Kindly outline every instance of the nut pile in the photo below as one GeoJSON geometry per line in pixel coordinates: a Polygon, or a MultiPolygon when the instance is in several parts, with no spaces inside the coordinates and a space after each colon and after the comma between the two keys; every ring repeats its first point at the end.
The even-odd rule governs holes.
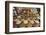
{"type": "Polygon", "coordinates": [[[39,27],[40,25],[40,11],[37,10],[40,8],[28,8],[24,7],[26,8],[22,7],[14,7],[13,12],[13,27],[19,28],[22,27],[39,27]]]}

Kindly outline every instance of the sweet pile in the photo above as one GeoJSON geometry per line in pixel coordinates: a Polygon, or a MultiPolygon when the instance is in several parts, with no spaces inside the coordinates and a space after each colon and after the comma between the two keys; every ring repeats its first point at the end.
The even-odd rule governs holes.
{"type": "Polygon", "coordinates": [[[18,7],[14,7],[13,12],[13,27],[18,27],[16,28],[25,27],[39,27],[40,25],[40,13],[37,8],[30,8],[18,7]]]}

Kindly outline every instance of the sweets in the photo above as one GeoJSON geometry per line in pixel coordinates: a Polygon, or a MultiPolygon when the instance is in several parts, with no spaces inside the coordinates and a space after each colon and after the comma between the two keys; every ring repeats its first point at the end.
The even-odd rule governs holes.
{"type": "MultiPolygon", "coordinates": [[[[16,26],[23,27],[39,27],[40,23],[39,19],[40,21],[40,14],[39,16],[40,12],[39,14],[36,8],[23,8],[25,7],[21,8],[18,7],[16,11],[14,12],[17,12],[16,20],[14,17],[13,19],[15,20],[12,20],[16,22],[16,24],[15,22],[16,26]]],[[[14,14],[14,16],[15,16],[15,15],[14,14]]]]}

